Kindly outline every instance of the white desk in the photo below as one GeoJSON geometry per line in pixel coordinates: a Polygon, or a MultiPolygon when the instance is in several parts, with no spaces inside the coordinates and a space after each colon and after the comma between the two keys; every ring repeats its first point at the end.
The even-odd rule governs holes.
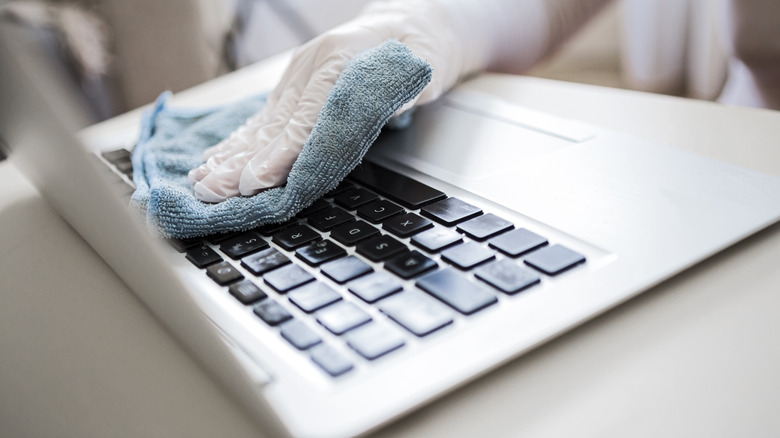
{"type": "MultiPolygon", "coordinates": [[[[776,436],[780,434],[780,274],[780,226],[775,226],[649,291],[643,295],[378,432],[384,436],[776,436]]],[[[0,164],[0,436],[18,437],[155,436],[257,436],[261,432],[183,352],[89,246],[47,204],[11,163],[0,164]]],[[[714,104],[528,78],[485,75],[465,85],[469,89],[493,92],[531,108],[574,117],[780,176],[780,113],[724,107],[714,104]]],[[[278,76],[282,60],[274,60],[181,94],[179,103],[223,101],[250,91],[267,88],[278,76]]],[[[134,124],[135,112],[98,129],[134,124]]]]}

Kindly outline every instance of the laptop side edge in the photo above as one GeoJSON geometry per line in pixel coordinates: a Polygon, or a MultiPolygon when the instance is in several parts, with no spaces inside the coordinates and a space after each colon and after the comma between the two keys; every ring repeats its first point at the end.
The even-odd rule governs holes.
{"type": "Polygon", "coordinates": [[[271,436],[286,436],[288,432],[256,386],[257,376],[252,375],[194,301],[173,271],[166,269],[159,242],[154,241],[141,223],[106,184],[82,145],[73,134],[83,120],[73,99],[59,86],[55,70],[49,67],[35,46],[24,38],[23,29],[4,25],[0,27],[0,74],[0,132],[10,151],[9,157],[39,189],[42,195],[109,265],[152,312],[162,324],[205,370],[223,384],[241,407],[271,436]]]}

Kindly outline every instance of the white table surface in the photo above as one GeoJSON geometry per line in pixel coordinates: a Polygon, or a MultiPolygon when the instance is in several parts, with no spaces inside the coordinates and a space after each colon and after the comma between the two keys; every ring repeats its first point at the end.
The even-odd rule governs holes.
{"type": "MultiPolygon", "coordinates": [[[[378,431],[380,436],[776,436],[780,433],[780,228],[776,225],[521,358],[378,431]]],[[[261,431],[205,373],[200,370],[91,248],[57,215],[8,159],[0,164],[0,437],[259,436],[261,431]]],[[[495,93],[527,107],[576,118],[780,176],[780,112],[725,107],[716,104],[523,77],[484,75],[466,84],[465,88],[495,93]]],[[[221,102],[273,85],[284,62],[283,56],[178,95],[180,104],[221,102]]],[[[137,111],[95,128],[91,134],[135,124],[137,111]]]]}

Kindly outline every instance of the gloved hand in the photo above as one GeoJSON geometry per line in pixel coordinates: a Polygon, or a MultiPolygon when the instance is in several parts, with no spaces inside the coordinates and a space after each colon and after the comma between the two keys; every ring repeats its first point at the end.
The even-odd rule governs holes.
{"type": "Polygon", "coordinates": [[[432,81],[415,100],[404,106],[400,111],[434,100],[468,74],[488,68],[515,73],[525,70],[552,50],[609,0],[390,0],[372,3],[357,18],[314,39],[298,49],[280,82],[269,96],[267,106],[222,142],[204,152],[205,164],[189,172],[188,179],[197,197],[205,202],[219,202],[236,195],[250,196],[268,188],[282,185],[317,120],[318,115],[345,63],[359,52],[393,38],[403,43],[419,57],[427,60],[434,69],[432,81]]]}
{"type": "Polygon", "coordinates": [[[446,8],[436,1],[393,1],[373,3],[355,19],[312,40],[298,49],[280,82],[269,96],[267,106],[222,142],[204,152],[205,163],[187,175],[197,197],[205,202],[218,202],[236,195],[253,195],[262,190],[284,184],[291,167],[317,120],[318,115],[345,63],[360,51],[376,46],[388,39],[395,38],[406,45],[418,56],[429,61],[434,70],[433,79],[416,100],[406,105],[402,111],[414,105],[431,101],[453,86],[464,73],[482,68],[478,60],[467,60],[465,51],[469,44],[459,44],[457,32],[446,8]]]}

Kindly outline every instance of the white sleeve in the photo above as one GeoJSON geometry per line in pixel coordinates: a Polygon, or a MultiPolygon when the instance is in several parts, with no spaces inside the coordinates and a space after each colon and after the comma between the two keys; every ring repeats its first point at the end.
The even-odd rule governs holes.
{"type": "Polygon", "coordinates": [[[594,16],[605,5],[612,0],[435,0],[446,6],[455,28],[459,30],[459,40],[453,43],[465,45],[464,64],[461,71],[468,73],[486,69],[510,73],[519,73],[528,69],[556,49],[594,16]]]}

